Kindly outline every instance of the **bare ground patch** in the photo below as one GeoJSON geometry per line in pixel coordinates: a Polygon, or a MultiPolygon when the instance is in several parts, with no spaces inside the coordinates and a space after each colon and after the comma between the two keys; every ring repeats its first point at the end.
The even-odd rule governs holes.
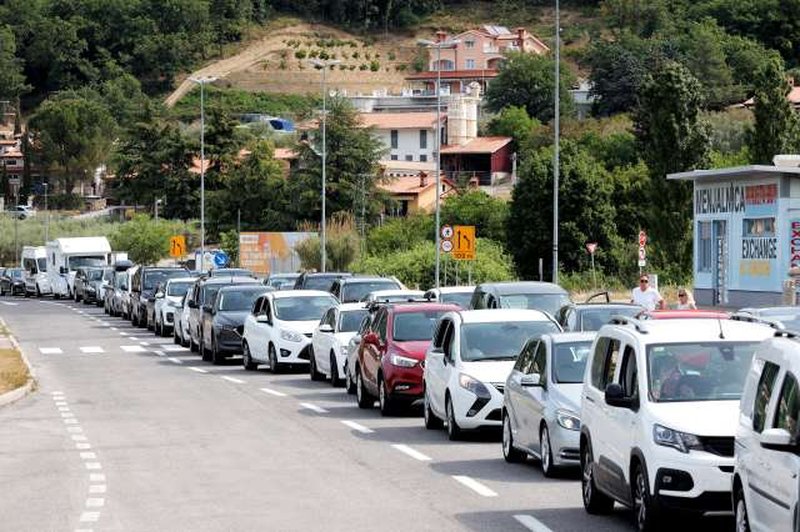
{"type": "Polygon", "coordinates": [[[25,385],[30,376],[27,367],[22,359],[20,352],[13,348],[0,348],[0,395],[25,385]]]}

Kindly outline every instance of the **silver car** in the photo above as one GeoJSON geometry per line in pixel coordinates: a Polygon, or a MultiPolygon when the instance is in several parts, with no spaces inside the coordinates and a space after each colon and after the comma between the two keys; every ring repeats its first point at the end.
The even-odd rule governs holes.
{"type": "Polygon", "coordinates": [[[548,477],[553,476],[559,468],[567,466],[579,466],[580,406],[584,371],[595,332],[554,333],[531,339],[525,344],[514,368],[507,380],[504,395],[502,449],[507,462],[522,462],[529,454],[540,460],[543,472],[548,477]]]}

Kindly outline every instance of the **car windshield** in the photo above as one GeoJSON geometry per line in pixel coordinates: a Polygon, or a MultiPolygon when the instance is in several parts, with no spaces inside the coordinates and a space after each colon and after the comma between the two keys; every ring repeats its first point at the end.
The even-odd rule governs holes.
{"type": "Polygon", "coordinates": [[[440,302],[444,303],[448,303],[455,304],[465,309],[469,308],[473,293],[471,292],[456,292],[454,293],[442,293],[439,298],[440,302]]]}
{"type": "Polygon", "coordinates": [[[213,303],[215,299],[217,294],[222,287],[222,285],[209,285],[204,287],[202,297],[203,301],[203,305],[209,305],[213,303]]]}
{"type": "Polygon", "coordinates": [[[113,273],[114,273],[113,269],[106,269],[102,271],[104,272],[102,277],[104,281],[106,281],[110,282],[113,278],[113,273]]]}
{"type": "Polygon", "coordinates": [[[262,286],[256,289],[247,289],[227,290],[220,295],[219,306],[219,311],[247,311],[251,310],[256,298],[266,292],[262,286]]]}
{"type": "Polygon", "coordinates": [[[169,282],[167,288],[167,296],[176,296],[178,297],[183,296],[194,283],[191,281],[185,281],[183,282],[169,282]]]}
{"type": "Polygon", "coordinates": [[[515,360],[527,340],[546,333],[559,332],[558,326],[550,321],[501,321],[496,322],[463,324],[461,331],[461,359],[466,362],[489,360],[515,360]]]}
{"type": "Polygon", "coordinates": [[[436,322],[446,310],[431,310],[427,311],[403,312],[394,314],[392,338],[397,342],[416,341],[427,341],[431,340],[436,322]]]}
{"type": "Polygon", "coordinates": [[[103,267],[106,263],[106,257],[101,255],[99,256],[73,256],[68,258],[69,271],[73,271],[80,267],[103,267]]]}
{"type": "Polygon", "coordinates": [[[162,271],[156,270],[154,271],[148,271],[143,273],[143,284],[146,291],[152,290],[160,284],[171,278],[186,275],[185,270],[162,271]]]}
{"type": "Polygon", "coordinates": [[[354,310],[342,311],[339,318],[339,332],[357,332],[364,317],[369,313],[367,309],[358,309],[354,310]]]}
{"type": "Polygon", "coordinates": [[[579,342],[559,343],[554,344],[553,361],[553,378],[556,383],[571,384],[583,383],[584,370],[590,351],[592,341],[588,340],[579,342]]]}
{"type": "Polygon", "coordinates": [[[705,342],[662,344],[655,344],[647,347],[648,394],[652,401],[661,402],[739,400],[747,372],[759,342],[705,342]]]}
{"type": "Polygon", "coordinates": [[[252,276],[252,272],[246,269],[242,269],[226,268],[227,269],[215,270],[211,270],[211,276],[233,276],[248,277],[252,276]]]}
{"type": "Polygon", "coordinates": [[[278,319],[285,321],[303,321],[320,320],[324,313],[332,306],[336,306],[338,303],[333,296],[300,296],[298,297],[283,297],[274,299],[275,314],[278,319]]]}
{"type": "Polygon", "coordinates": [[[544,294],[538,293],[536,294],[509,294],[500,296],[500,307],[512,309],[530,309],[544,311],[554,316],[559,309],[570,302],[568,296],[564,294],[544,294]]]}
{"type": "Polygon", "coordinates": [[[305,285],[303,288],[307,290],[317,290],[328,291],[331,287],[336,278],[331,276],[310,276],[305,279],[305,285]]]}
{"type": "Polygon", "coordinates": [[[622,306],[618,307],[607,307],[584,309],[580,311],[582,318],[580,330],[585,331],[598,331],[604,325],[609,323],[612,317],[618,315],[632,317],[642,311],[641,307],[635,306],[622,306]]]}
{"type": "Polygon", "coordinates": [[[9,269],[7,272],[10,278],[22,278],[23,276],[23,270],[19,269],[9,269]]]}
{"type": "Polygon", "coordinates": [[[87,270],[86,275],[87,280],[91,281],[95,281],[100,280],[103,278],[103,270],[97,269],[89,269],[91,270],[87,270]]]}
{"type": "Polygon", "coordinates": [[[115,287],[120,289],[126,287],[127,285],[127,273],[123,272],[119,272],[121,273],[118,273],[115,279],[115,287]]]}
{"type": "Polygon", "coordinates": [[[41,274],[47,271],[47,262],[45,258],[40,258],[36,259],[38,270],[41,274]]]}
{"type": "Polygon", "coordinates": [[[360,301],[368,294],[373,291],[397,289],[401,288],[398,282],[390,279],[358,282],[346,282],[342,288],[342,293],[341,302],[355,302],[360,301]]]}

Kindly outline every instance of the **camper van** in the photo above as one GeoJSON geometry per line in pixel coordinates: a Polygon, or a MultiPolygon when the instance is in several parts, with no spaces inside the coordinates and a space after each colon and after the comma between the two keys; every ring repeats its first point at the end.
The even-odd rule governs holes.
{"type": "Polygon", "coordinates": [[[46,249],[47,255],[47,274],[55,298],[66,297],[72,297],[74,292],[74,281],[76,269],[80,267],[100,267],[108,265],[111,257],[111,247],[106,237],[77,237],[75,238],[59,238],[47,243],[46,249]]]}
{"type": "Polygon", "coordinates": [[[25,291],[26,296],[34,294],[38,297],[51,293],[50,283],[47,274],[47,255],[45,246],[24,246],[22,251],[21,260],[21,267],[24,269],[25,291]]]}

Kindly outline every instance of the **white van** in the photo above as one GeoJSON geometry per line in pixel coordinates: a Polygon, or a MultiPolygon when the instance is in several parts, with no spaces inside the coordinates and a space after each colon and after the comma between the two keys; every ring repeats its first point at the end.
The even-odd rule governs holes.
{"type": "Polygon", "coordinates": [[[111,252],[111,247],[106,237],[76,237],[72,238],[59,238],[47,243],[46,249],[47,257],[47,273],[54,298],[66,297],[71,298],[74,292],[74,281],[76,268],[84,266],[93,267],[102,267],[110,264],[111,252]]]}
{"type": "Polygon", "coordinates": [[[24,246],[22,251],[21,260],[21,266],[25,271],[24,275],[26,296],[34,294],[38,297],[51,293],[51,288],[47,273],[46,246],[24,246]]]}

